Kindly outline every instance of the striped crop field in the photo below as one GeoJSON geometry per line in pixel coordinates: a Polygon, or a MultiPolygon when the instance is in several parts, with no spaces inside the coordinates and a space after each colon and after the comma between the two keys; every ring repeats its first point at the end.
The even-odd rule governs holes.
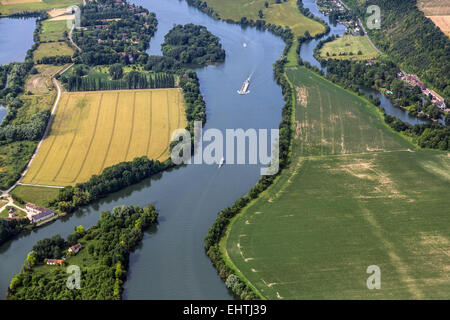
{"type": "Polygon", "coordinates": [[[64,186],[86,181],[94,174],[98,174],[106,167],[125,161],[130,161],[137,157],[146,155],[151,159],[163,161],[169,157],[170,135],[176,128],[186,128],[186,121],[182,91],[178,89],[153,89],[151,90],[130,90],[63,93],[49,134],[44,141],[22,182],[28,184],[64,186]]]}

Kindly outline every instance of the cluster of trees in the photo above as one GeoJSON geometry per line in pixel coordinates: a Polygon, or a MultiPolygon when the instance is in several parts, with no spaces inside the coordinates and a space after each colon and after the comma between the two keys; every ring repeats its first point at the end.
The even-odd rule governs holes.
{"type": "Polygon", "coordinates": [[[32,116],[29,121],[23,123],[13,124],[8,124],[0,127],[0,141],[5,141],[10,142],[27,140],[30,141],[36,141],[42,138],[46,128],[51,112],[48,110],[42,110],[32,116]]]}
{"type": "Polygon", "coordinates": [[[175,88],[175,77],[171,74],[158,74],[152,75],[135,71],[131,71],[125,75],[123,79],[115,80],[111,80],[92,77],[82,77],[75,75],[71,75],[67,77],[63,77],[63,82],[67,84],[68,91],[85,91],[108,90],[135,89],[162,88],[175,88]]]}
{"type": "Polygon", "coordinates": [[[25,226],[29,224],[29,220],[28,219],[18,220],[8,220],[0,218],[0,245],[1,245],[19,233],[24,230],[25,226]]]}
{"type": "Polygon", "coordinates": [[[33,299],[44,300],[73,300],[77,299],[88,300],[120,300],[123,289],[123,284],[126,280],[130,252],[136,249],[142,239],[144,230],[157,222],[158,214],[153,206],[142,208],[135,206],[120,206],[114,208],[111,212],[103,211],[96,225],[86,230],[81,226],[75,228],[75,232],[65,240],[58,235],[51,238],[38,241],[29,255],[20,273],[15,275],[11,281],[6,298],[14,300],[29,300],[33,299]],[[81,272],[81,289],[69,290],[66,284],[68,276],[65,268],[53,266],[51,272],[34,271],[48,258],[60,258],[66,254],[69,246],[78,242],[82,243],[83,248],[77,255],[84,255],[80,266],[81,272]]]}
{"type": "Polygon", "coordinates": [[[141,181],[155,174],[165,170],[174,165],[168,160],[162,163],[157,160],[150,160],[145,156],[139,158],[135,158],[133,161],[120,163],[104,169],[100,175],[93,175],[87,182],[76,184],[74,187],[70,186],[61,189],[56,199],[49,202],[49,205],[58,209],[63,212],[72,212],[79,207],[90,203],[116,191],[141,181]]]}
{"type": "Polygon", "coordinates": [[[157,20],[154,13],[150,13],[147,9],[127,3],[126,1],[105,0],[100,2],[88,2],[86,6],[82,7],[81,18],[82,29],[74,31],[73,38],[82,51],[75,59],[76,62],[91,65],[111,64],[121,62],[126,64],[135,63],[141,63],[146,60],[148,56],[145,51],[149,48],[150,39],[154,34],[157,28],[157,20]]]}
{"type": "Polygon", "coordinates": [[[178,70],[183,68],[180,62],[179,62],[173,58],[164,56],[149,56],[144,67],[145,70],[149,70],[155,72],[161,72],[173,70],[178,70]]]}
{"type": "Polygon", "coordinates": [[[165,41],[162,45],[162,49],[164,56],[173,58],[181,63],[186,65],[190,64],[199,65],[203,65],[216,62],[223,62],[225,59],[225,51],[223,50],[218,38],[208,31],[206,27],[192,24],[187,24],[185,25],[178,25],[171,29],[165,37],[165,41]]]}
{"type": "Polygon", "coordinates": [[[39,64],[47,64],[60,65],[73,62],[72,61],[72,56],[68,55],[69,56],[46,56],[36,61],[38,65],[39,64]]]}
{"type": "MultiPolygon", "coordinates": [[[[450,101],[450,60],[450,40],[440,29],[417,8],[417,0],[405,0],[401,1],[381,0],[375,0],[370,3],[377,5],[381,8],[382,21],[382,29],[367,30],[372,39],[381,50],[393,57],[394,61],[410,73],[417,73],[423,81],[440,92],[443,97],[448,101],[450,101]]],[[[360,14],[358,15],[365,18],[370,15],[366,11],[366,3],[354,0],[345,1],[360,14]]]]}

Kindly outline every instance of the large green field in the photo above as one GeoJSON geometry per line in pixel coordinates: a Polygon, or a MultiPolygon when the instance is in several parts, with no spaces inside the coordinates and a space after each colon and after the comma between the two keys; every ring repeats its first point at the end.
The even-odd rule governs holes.
{"type": "Polygon", "coordinates": [[[255,20],[261,19],[258,15],[259,10],[262,10],[264,16],[262,19],[269,23],[282,26],[289,26],[293,32],[296,38],[303,35],[308,30],[312,36],[318,33],[323,32],[325,28],[319,23],[302,15],[298,9],[296,0],[288,0],[279,4],[274,0],[255,0],[251,1],[245,0],[206,0],[205,2],[219,14],[222,19],[231,19],[237,21],[244,17],[255,20]],[[265,2],[269,2],[269,7],[265,8],[265,2]]]}
{"type": "Polygon", "coordinates": [[[7,15],[25,11],[31,11],[50,10],[54,8],[66,8],[73,5],[80,5],[84,2],[81,0],[20,0],[0,0],[0,13],[3,15],[7,15]]]}
{"type": "Polygon", "coordinates": [[[287,74],[296,90],[295,135],[292,154],[292,164],[281,175],[272,186],[235,218],[221,244],[221,249],[229,258],[229,263],[265,297],[271,299],[448,299],[450,281],[448,275],[450,263],[450,198],[445,194],[450,187],[450,157],[445,153],[418,149],[385,126],[377,109],[355,95],[332,84],[305,68],[290,69],[287,74]],[[381,290],[370,290],[366,288],[367,266],[376,265],[381,268],[381,290]]]}

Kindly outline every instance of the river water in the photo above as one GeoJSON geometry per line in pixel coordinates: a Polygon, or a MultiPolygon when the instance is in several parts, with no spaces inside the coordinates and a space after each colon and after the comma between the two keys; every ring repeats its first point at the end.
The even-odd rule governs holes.
{"type": "MultiPolygon", "coordinates": [[[[154,204],[160,214],[160,221],[157,227],[146,233],[141,246],[130,257],[130,267],[124,293],[124,299],[231,299],[232,297],[204,252],[203,239],[220,210],[233,204],[235,200],[246,194],[260,178],[259,165],[226,165],[219,170],[217,165],[190,165],[160,175],[112,195],[67,217],[9,242],[0,248],[0,297],[4,297],[12,276],[19,271],[33,245],[40,239],[58,234],[66,237],[78,225],[90,226],[96,223],[102,210],[109,210],[118,205],[141,205],[154,204]]],[[[204,129],[215,128],[220,130],[240,128],[270,129],[277,128],[281,120],[281,110],[284,103],[280,88],[273,79],[273,63],[281,56],[284,46],[283,41],[270,33],[214,20],[182,1],[176,0],[138,0],[134,1],[156,13],[159,24],[157,33],[151,42],[150,53],[158,55],[163,37],[174,24],[194,23],[206,26],[211,32],[219,37],[227,56],[224,64],[197,69],[203,95],[207,104],[207,122],[204,129]],[[236,93],[243,81],[253,72],[249,95],[241,96],[236,93]]]]}

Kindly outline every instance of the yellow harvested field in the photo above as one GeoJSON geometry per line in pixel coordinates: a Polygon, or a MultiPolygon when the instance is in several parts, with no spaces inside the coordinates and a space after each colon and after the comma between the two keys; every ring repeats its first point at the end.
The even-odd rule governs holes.
{"type": "Polygon", "coordinates": [[[444,16],[431,16],[427,17],[430,18],[442,31],[444,33],[448,36],[450,36],[450,15],[446,15],[444,16]]]}
{"type": "Polygon", "coordinates": [[[49,134],[44,141],[22,183],[28,184],[65,186],[87,181],[93,174],[99,174],[106,167],[125,161],[130,161],[137,157],[146,155],[151,159],[163,161],[169,157],[170,134],[176,129],[186,127],[185,108],[181,89],[151,89],[147,90],[129,90],[63,93],[49,134]]]}
{"type": "Polygon", "coordinates": [[[20,4],[29,3],[42,2],[42,0],[1,0],[1,4],[4,5],[20,4]]]}

